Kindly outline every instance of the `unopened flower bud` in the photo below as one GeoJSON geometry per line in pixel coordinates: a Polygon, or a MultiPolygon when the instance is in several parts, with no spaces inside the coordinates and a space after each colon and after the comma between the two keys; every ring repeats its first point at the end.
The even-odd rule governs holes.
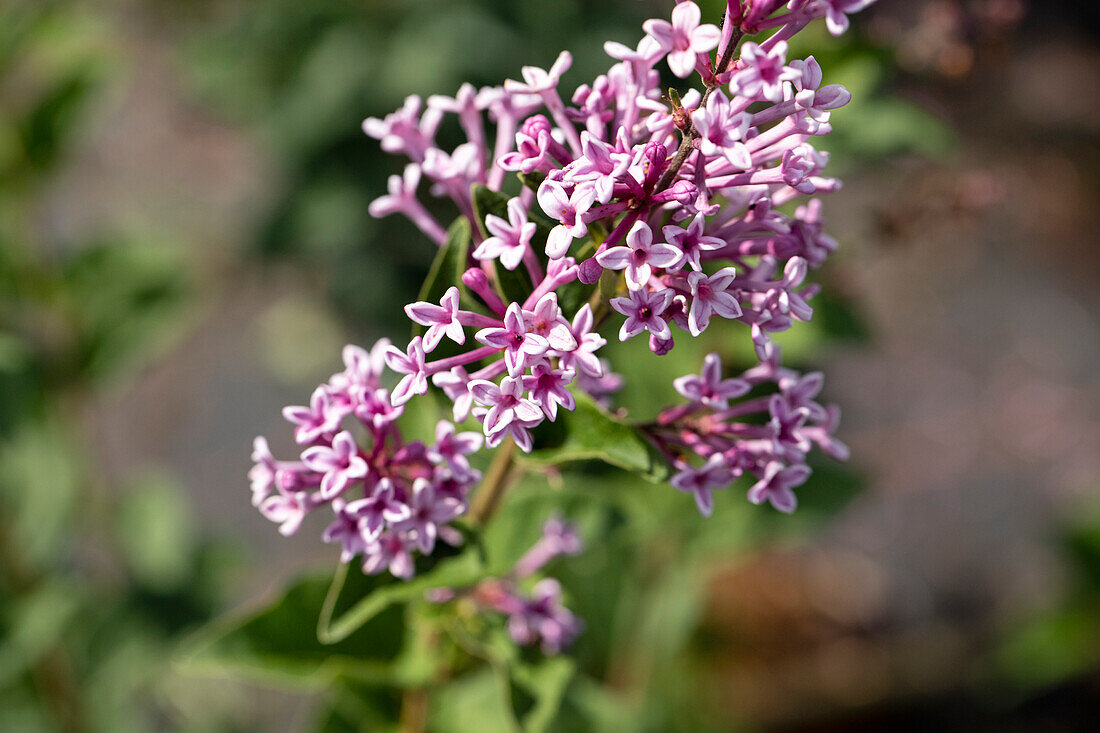
{"type": "Polygon", "coordinates": [[[646,174],[645,187],[649,188],[655,184],[665,169],[667,158],[667,149],[663,144],[655,142],[651,142],[646,145],[643,153],[643,157],[646,174]]]}
{"type": "Polygon", "coordinates": [[[674,341],[671,335],[666,339],[663,339],[651,334],[649,340],[649,348],[656,356],[662,356],[671,351],[674,345],[674,341]]]}
{"type": "Polygon", "coordinates": [[[578,278],[583,284],[594,284],[598,282],[604,268],[597,262],[595,257],[591,257],[581,263],[579,267],[578,278]]]}

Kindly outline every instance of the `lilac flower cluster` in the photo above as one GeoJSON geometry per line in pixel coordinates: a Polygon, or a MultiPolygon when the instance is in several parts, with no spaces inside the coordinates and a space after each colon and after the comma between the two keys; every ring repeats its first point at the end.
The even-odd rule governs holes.
{"type": "Polygon", "coordinates": [[[749,498],[789,512],[796,505],[792,490],[808,478],[805,455],[814,444],[840,458],[847,451],[832,437],[839,411],[814,403],[822,376],[801,375],[781,366],[773,335],[813,316],[807,274],[838,247],[823,231],[820,199],[806,197],[838,190],[840,182],[823,174],[829,157],[811,142],[830,131],[830,113],[851,99],[841,85],[827,85],[815,58],[788,59],[788,39],[819,17],[835,35],[846,29],[849,15],[873,0],[729,0],[722,27],[704,23],[695,2],[678,1],[669,20],[648,20],[636,49],[610,41],[603,46],[614,62],[606,73],[566,94],[561,83],[573,60],[563,51],[550,68],[523,67],[522,79],[483,89],[464,84],[454,96],[410,97],[400,110],[362,126],[387,151],[410,159],[403,175],[390,178],[387,194],[369,205],[374,217],[402,213],[438,246],[449,246],[448,233],[417,197],[424,180],[430,195],[451,199],[473,235],[462,275],[437,301],[411,303],[404,310],[420,331],[402,350],[382,342],[370,354],[348,346],[347,370],[316,390],[309,407],[287,409],[303,452],[298,462],[276,462],[258,440],[252,477],[255,504],[286,533],[296,530],[305,512],[329,502],[337,516],[324,538],[342,544],[345,560],[361,554],[370,573],[386,568],[403,578],[412,572],[412,551],[430,552],[436,538],[456,540],[447,523],[465,511],[467,490],[478,478],[463,456],[480,447],[481,436],[455,433],[451,423],[441,423],[435,446],[403,442],[394,422],[406,402],[436,386],[452,401],[454,422],[478,420],[488,449],[509,439],[525,452],[533,449],[532,429],[575,407],[578,390],[602,402],[622,383],[599,352],[607,342],[598,330],[611,317],[623,342],[644,334],[657,356],[675,348],[676,330],[694,339],[722,320],[745,325],[761,363],[734,379],[723,379],[717,355],[708,358],[701,375],[681,378],[675,385],[691,404],[665,411],[646,432],[674,466],[673,486],[693,494],[704,514],[711,512],[711,492],[746,474],[758,478],[749,498]],[[703,88],[661,96],[658,67],[663,63],[681,80],[697,74],[703,88]],[[435,139],[447,114],[455,117],[467,140],[448,152],[435,139]],[[369,448],[361,448],[340,421],[355,418],[369,433],[369,448]],[[384,364],[401,377],[389,392],[378,381],[384,364]],[[755,387],[778,390],[732,404],[755,387]],[[487,191],[500,205],[486,213],[480,196],[487,191]],[[530,282],[521,296],[503,282],[530,282]]]}
{"type": "Polygon", "coordinates": [[[437,538],[452,545],[460,544],[463,536],[448,523],[466,511],[468,490],[482,478],[465,457],[481,448],[482,436],[475,433],[458,433],[451,422],[439,421],[433,445],[405,441],[395,421],[404,412],[381,382],[385,365],[402,355],[386,340],[381,340],[368,352],[356,346],[346,346],[343,353],[345,369],[315,390],[308,406],[286,407],[282,415],[295,426],[294,439],[302,448],[298,461],[277,461],[272,455],[265,438],[256,438],[252,458],[254,465],[249,473],[253,504],[287,536],[296,532],[307,514],[327,503],[336,516],[324,531],[323,541],[340,544],[342,563],[362,555],[364,572],[374,574],[386,570],[403,579],[414,573],[413,553],[432,554],[437,538]],[[352,432],[356,425],[368,438],[362,446],[352,432]]]}
{"type": "Polygon", "coordinates": [[[649,433],[678,469],[670,481],[675,488],[693,495],[701,512],[709,516],[713,509],[713,490],[725,488],[742,475],[752,475],[758,480],[748,491],[748,499],[757,505],[766,501],[781,512],[792,513],[798,504],[792,489],[804,483],[811,474],[804,457],[815,444],[837,460],[847,460],[849,448],[833,436],[840,414],[835,404],[825,407],[814,401],[824,384],[820,371],[804,375],[780,366],[778,347],[773,347],[758,365],[734,378],[723,379],[721,360],[715,352],[706,356],[701,374],[681,377],[674,381],[675,389],[690,402],[663,412],[649,433]],[[731,403],[766,382],[777,386],[778,391],[731,403]],[[685,455],[697,455],[703,464],[694,466],[684,459],[685,455]]]}
{"type": "Polygon", "coordinates": [[[430,592],[429,597],[434,602],[448,602],[460,596],[469,597],[482,609],[507,616],[507,628],[511,637],[517,644],[528,646],[538,643],[546,654],[555,654],[571,644],[582,630],[583,624],[575,615],[562,605],[562,590],[559,582],[552,578],[541,579],[534,585],[529,594],[521,591],[517,584],[536,573],[552,560],[559,556],[579,554],[584,548],[579,536],[571,524],[555,517],[545,521],[540,539],[517,563],[506,577],[485,579],[472,588],[459,590],[439,589],[430,592]]]}

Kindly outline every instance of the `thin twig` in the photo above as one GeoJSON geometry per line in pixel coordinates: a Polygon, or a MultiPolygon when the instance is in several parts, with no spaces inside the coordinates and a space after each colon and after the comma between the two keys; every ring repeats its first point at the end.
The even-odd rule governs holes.
{"type": "Polygon", "coordinates": [[[497,453],[487,472],[479,490],[476,495],[469,516],[474,525],[482,527],[495,512],[511,481],[514,466],[515,450],[515,444],[509,437],[497,453]]]}
{"type": "Polygon", "coordinates": [[[399,726],[401,733],[423,733],[427,729],[428,709],[429,700],[427,691],[422,688],[408,688],[402,693],[399,726]]]}
{"type": "MultiPolygon", "coordinates": [[[[669,187],[673,182],[680,169],[695,149],[694,144],[700,137],[689,117],[687,128],[683,133],[681,143],[668,167],[662,175],[655,188],[654,193],[662,191],[669,187]]],[[[734,52],[744,35],[744,31],[738,26],[733,32],[727,45],[710,78],[705,82],[706,88],[699,105],[699,109],[704,108],[712,93],[722,85],[718,80],[719,75],[724,74],[732,61],[734,52]]]]}

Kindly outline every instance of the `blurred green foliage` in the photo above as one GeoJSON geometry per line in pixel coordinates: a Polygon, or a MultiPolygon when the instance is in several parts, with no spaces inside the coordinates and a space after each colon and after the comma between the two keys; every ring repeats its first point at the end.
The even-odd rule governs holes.
{"type": "MultiPolygon", "coordinates": [[[[131,477],[124,486],[107,486],[83,428],[85,404],[101,389],[121,381],[162,353],[184,334],[190,289],[188,263],[177,248],[139,240],[122,227],[82,232],[75,238],[56,235],[44,196],[62,172],[95,105],[121,64],[108,22],[73,2],[6,3],[0,11],[0,619],[0,731],[152,730],[185,710],[175,703],[170,662],[177,634],[206,620],[224,603],[236,555],[198,531],[189,502],[172,479],[155,472],[131,477]]],[[[195,709],[194,721],[212,719],[195,709]]]]}

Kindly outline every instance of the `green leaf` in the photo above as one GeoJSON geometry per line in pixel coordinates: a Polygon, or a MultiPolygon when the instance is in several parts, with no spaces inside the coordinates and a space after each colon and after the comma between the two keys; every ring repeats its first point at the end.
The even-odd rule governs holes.
{"type": "Polygon", "coordinates": [[[557,289],[558,303],[566,317],[569,318],[589,302],[596,290],[597,284],[584,284],[577,279],[557,289]]]}
{"type": "Polygon", "coordinates": [[[484,237],[489,237],[490,233],[485,223],[486,217],[491,214],[507,221],[508,217],[507,206],[510,197],[502,192],[492,190],[482,184],[473,184],[471,191],[475,215],[478,221],[481,232],[484,237]]]}
{"type": "MultiPolygon", "coordinates": [[[[450,226],[446,243],[440,248],[419,291],[418,300],[431,303],[438,303],[448,289],[453,286],[457,286],[462,296],[464,308],[474,305],[473,297],[462,283],[461,276],[467,269],[471,235],[470,224],[466,218],[460,216],[450,226]]],[[[414,335],[422,335],[428,329],[418,324],[414,324],[414,335]]],[[[478,310],[483,310],[478,306],[473,306],[478,310]]]]}
{"type": "Polygon", "coordinates": [[[814,315],[812,323],[821,328],[825,334],[835,340],[844,340],[854,342],[868,342],[871,336],[869,326],[853,301],[838,293],[836,288],[826,287],[812,299],[811,304],[814,309],[814,315]]]}
{"type": "Polygon", "coordinates": [[[469,586],[484,578],[488,573],[480,545],[477,541],[472,541],[456,556],[436,561],[434,557],[421,559],[426,563],[433,563],[430,568],[419,572],[411,581],[392,579],[363,587],[361,571],[341,565],[333,579],[317,624],[317,638],[324,644],[335,644],[346,639],[378,615],[394,607],[423,597],[426,591],[436,588],[469,586]]]}
{"type": "Polygon", "coordinates": [[[499,290],[506,304],[515,303],[523,304],[534,289],[529,273],[522,264],[514,270],[508,270],[498,261],[493,263],[499,290]]]}
{"type": "Polygon", "coordinates": [[[1094,669],[1100,657],[1100,634],[1097,630],[1094,607],[1082,605],[1059,610],[1036,618],[1012,632],[993,654],[993,663],[999,674],[1014,686],[1025,689],[1036,689],[1049,686],[1084,673],[1090,669],[1094,669]]]}
{"type": "Polygon", "coordinates": [[[486,665],[482,665],[454,679],[432,693],[430,701],[431,708],[428,729],[440,733],[467,733],[472,730],[481,733],[516,733],[517,724],[513,716],[509,715],[499,675],[486,665]]]}
{"type": "MultiPolygon", "coordinates": [[[[312,689],[323,689],[342,676],[381,682],[390,679],[405,637],[404,609],[394,605],[381,609],[342,637],[339,644],[324,644],[316,637],[317,615],[325,601],[329,577],[315,575],[298,581],[273,603],[257,611],[219,621],[202,630],[185,643],[178,661],[183,670],[202,675],[244,676],[268,684],[300,686],[312,689]]],[[[379,576],[365,576],[357,571],[353,583],[357,594],[370,594],[373,588],[382,586],[387,580],[379,576]]]]}
{"type": "MultiPolygon", "coordinates": [[[[474,184],[472,188],[472,197],[476,216],[483,235],[487,237],[491,235],[485,225],[485,216],[492,214],[504,220],[508,220],[507,203],[513,197],[501,192],[492,190],[482,184],[474,184]]],[[[531,206],[527,214],[528,221],[534,222],[538,228],[539,234],[533,239],[533,243],[544,242],[549,231],[558,224],[544,213],[536,206],[531,206]]]]}
{"type": "Polygon", "coordinates": [[[154,474],[141,478],[120,501],[116,516],[118,541],[124,550],[123,556],[130,569],[141,583],[148,588],[164,593],[175,591],[191,578],[196,540],[195,520],[180,488],[167,477],[154,474]]]}
{"type": "Polygon", "coordinates": [[[11,440],[0,441],[0,507],[14,546],[19,548],[21,564],[31,569],[46,568],[70,551],[73,545],[72,523],[81,495],[84,480],[83,457],[63,424],[50,418],[24,424],[11,440]]]}
{"type": "Polygon", "coordinates": [[[74,370],[69,376],[79,378],[102,378],[112,375],[125,367],[133,368],[168,348],[183,332],[179,327],[189,296],[188,278],[179,254],[170,248],[121,242],[94,244],[67,261],[61,274],[65,305],[77,318],[76,341],[70,363],[63,365],[74,370]]]}
{"type": "Polygon", "coordinates": [[[6,686],[17,675],[32,665],[57,642],[80,610],[82,599],[76,589],[57,577],[44,583],[29,593],[10,603],[4,610],[3,618],[6,635],[5,643],[0,648],[0,687],[6,686]]]}
{"type": "MultiPolygon", "coordinates": [[[[463,273],[468,269],[471,240],[470,222],[463,216],[459,216],[450,226],[446,243],[439,250],[421,287],[417,300],[437,304],[452,285],[459,289],[461,306],[465,309],[484,313],[485,309],[463,283],[461,279],[463,273]]],[[[432,354],[433,358],[445,358],[459,354],[462,348],[448,339],[444,339],[432,354]]],[[[413,322],[412,335],[422,337],[427,330],[425,326],[413,322]]]]}
{"type": "Polygon", "coordinates": [[[511,674],[509,678],[513,711],[517,719],[528,733],[540,733],[547,730],[554,720],[568,687],[576,672],[575,662],[567,657],[559,656],[544,659],[535,664],[523,664],[510,667],[511,674]]]}
{"type": "Polygon", "coordinates": [[[378,733],[397,731],[401,712],[401,695],[398,689],[358,683],[353,680],[341,679],[329,692],[331,708],[320,713],[317,724],[311,729],[319,733],[357,733],[363,731],[378,733]]]}
{"type": "MultiPolygon", "coordinates": [[[[485,222],[487,216],[491,214],[504,220],[508,219],[507,205],[510,197],[502,192],[494,191],[481,184],[475,184],[472,188],[472,196],[475,216],[483,237],[489,237],[490,233],[485,222]]],[[[505,269],[499,262],[493,262],[499,291],[507,303],[514,302],[523,303],[535,287],[525,266],[520,265],[514,270],[505,269]]],[[[529,219],[536,222],[537,228],[536,234],[532,241],[535,252],[539,251],[538,243],[545,241],[552,223],[540,216],[529,215],[529,219]]]]}
{"type": "Polygon", "coordinates": [[[667,462],[639,429],[610,414],[585,394],[577,394],[576,410],[560,412],[557,422],[546,423],[535,431],[536,444],[533,452],[524,459],[543,464],[557,464],[596,459],[641,475],[651,481],[664,481],[670,473],[667,462]]]}
{"type": "Polygon", "coordinates": [[[503,685],[511,714],[522,730],[528,733],[544,733],[553,722],[577,670],[575,661],[565,656],[544,656],[539,650],[531,648],[521,649],[509,638],[503,629],[499,629],[486,643],[483,650],[503,685]]]}

